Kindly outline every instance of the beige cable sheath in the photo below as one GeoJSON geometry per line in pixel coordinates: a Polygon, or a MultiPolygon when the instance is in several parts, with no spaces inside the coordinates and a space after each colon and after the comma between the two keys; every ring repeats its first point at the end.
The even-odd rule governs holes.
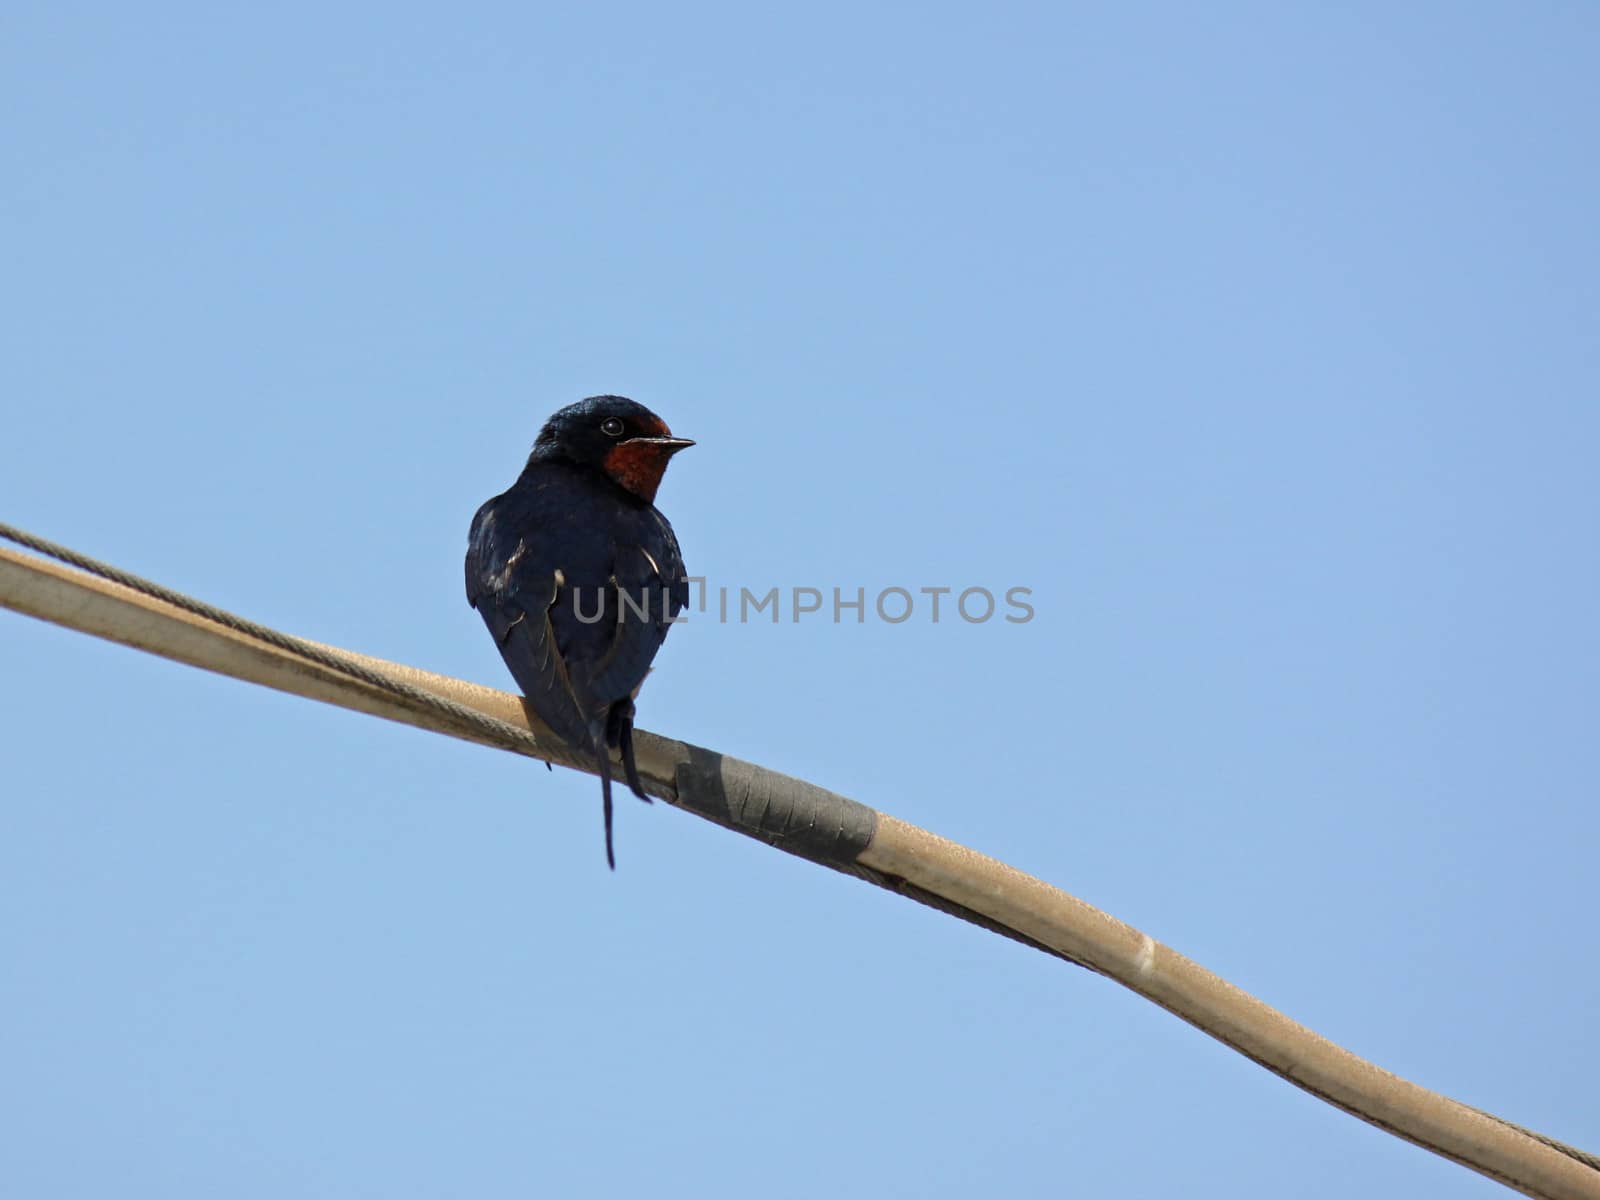
{"type": "MultiPolygon", "coordinates": [[[[1330,1042],[1141,932],[1044,882],[887,814],[878,813],[871,839],[854,860],[862,877],[1091,967],[1145,997],[1310,1093],[1370,1123],[1531,1196],[1557,1200],[1600,1200],[1600,1163],[1592,1156],[1401,1079],[1330,1042]]],[[[207,670],[460,738],[495,745],[492,739],[439,712],[122,586],[52,562],[0,548],[0,606],[207,670]]],[[[341,657],[535,734],[542,757],[579,770],[593,771],[532,718],[519,697],[475,684],[342,650],[341,657]]],[[[680,772],[693,756],[721,758],[685,743],[641,733],[635,751],[649,791],[674,801],[680,772]]],[[[763,769],[726,760],[744,772],[785,780],[763,769]]]]}

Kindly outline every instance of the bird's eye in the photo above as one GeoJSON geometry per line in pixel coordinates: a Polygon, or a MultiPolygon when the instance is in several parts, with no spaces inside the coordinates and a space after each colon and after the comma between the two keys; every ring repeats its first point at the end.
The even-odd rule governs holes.
{"type": "Polygon", "coordinates": [[[603,420],[600,427],[603,433],[610,437],[620,437],[624,431],[624,424],[619,418],[609,417],[603,420]]]}

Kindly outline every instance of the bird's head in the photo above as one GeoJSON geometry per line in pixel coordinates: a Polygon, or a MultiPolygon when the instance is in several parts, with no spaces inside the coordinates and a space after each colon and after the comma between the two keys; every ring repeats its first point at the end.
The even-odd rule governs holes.
{"type": "Polygon", "coordinates": [[[591,397],[561,409],[546,422],[535,443],[533,453],[536,458],[560,458],[599,469],[627,491],[652,504],[670,458],[679,451],[694,444],[691,440],[673,437],[667,425],[646,407],[621,396],[606,395],[591,397]]]}

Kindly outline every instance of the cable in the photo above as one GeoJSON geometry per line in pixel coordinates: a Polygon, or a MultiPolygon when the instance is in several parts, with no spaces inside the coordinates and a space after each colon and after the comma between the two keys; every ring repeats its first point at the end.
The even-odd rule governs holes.
{"type": "Polygon", "coordinates": [[[411,685],[326,648],[250,620],[4,523],[0,523],[0,537],[43,555],[158,600],[400,698],[406,699],[472,730],[497,747],[533,757],[544,757],[547,751],[531,732],[439,695],[411,685]]]}
{"type": "MultiPolygon", "coordinates": [[[[638,757],[650,791],[700,816],[800,857],[834,868],[1099,973],[1157,1004],[1293,1084],[1366,1122],[1535,1197],[1600,1197],[1600,1157],[1395,1076],[1314,1033],[1129,925],[1044,882],[977,852],[801,779],[639,730],[638,757]]],[[[265,685],[592,771],[559,746],[491,713],[520,715],[514,696],[398,664],[354,657],[275,631],[2,523],[0,536],[76,569],[67,570],[0,550],[0,605],[197,666],[265,685]],[[77,574],[84,571],[135,593],[127,596],[77,574]],[[324,668],[321,674],[304,671],[306,662],[324,668]]]]}

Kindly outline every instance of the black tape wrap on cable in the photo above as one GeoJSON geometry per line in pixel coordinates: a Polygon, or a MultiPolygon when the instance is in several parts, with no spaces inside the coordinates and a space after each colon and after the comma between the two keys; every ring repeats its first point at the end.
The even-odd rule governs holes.
{"type": "Polygon", "coordinates": [[[820,787],[698,747],[687,747],[689,757],[676,767],[677,805],[725,826],[746,832],[773,846],[809,860],[836,867],[852,865],[871,840],[877,825],[876,810],[820,787]]]}

